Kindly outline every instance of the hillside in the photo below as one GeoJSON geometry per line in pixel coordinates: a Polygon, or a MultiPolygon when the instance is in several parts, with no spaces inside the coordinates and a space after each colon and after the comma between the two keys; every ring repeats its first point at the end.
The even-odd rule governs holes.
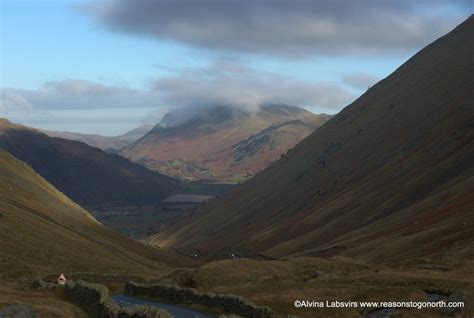
{"type": "Polygon", "coordinates": [[[266,167],[328,120],[330,116],[326,115],[315,115],[298,107],[282,105],[268,105],[260,107],[256,114],[244,110],[223,106],[216,106],[203,109],[198,114],[170,113],[144,137],[123,149],[119,154],[151,169],[156,170],[168,175],[189,180],[204,180],[236,182],[246,179],[266,167]]]}
{"type": "Polygon", "coordinates": [[[176,265],[180,259],[170,253],[147,246],[122,236],[106,228],[96,221],[90,214],[61,193],[24,163],[14,157],[4,150],[0,150],[0,278],[11,279],[16,277],[65,272],[80,272],[142,274],[148,275],[164,268],[165,264],[176,265]]]}
{"type": "Polygon", "coordinates": [[[93,134],[86,134],[63,131],[59,131],[41,130],[40,131],[51,137],[57,137],[65,139],[79,141],[108,152],[115,152],[132,143],[139,139],[149,132],[153,127],[153,125],[147,124],[138,127],[121,135],[112,137],[104,136],[93,134]]]}
{"type": "Polygon", "coordinates": [[[0,119],[0,147],[8,151],[19,159],[28,163],[42,176],[70,198],[79,203],[85,205],[116,201],[136,203],[155,201],[159,200],[167,196],[176,188],[177,184],[175,180],[152,171],[119,156],[106,153],[98,149],[80,142],[50,137],[36,130],[19,125],[13,124],[4,119],[0,119]]]}
{"type": "Polygon", "coordinates": [[[209,203],[189,218],[154,237],[153,244],[205,251],[229,250],[243,254],[259,252],[276,257],[307,255],[325,256],[340,255],[387,261],[415,256],[459,255],[474,258],[474,100],[474,64],[473,59],[474,17],[472,16],[454,30],[423,49],[389,76],[375,85],[273,165],[231,192],[209,203]]]}

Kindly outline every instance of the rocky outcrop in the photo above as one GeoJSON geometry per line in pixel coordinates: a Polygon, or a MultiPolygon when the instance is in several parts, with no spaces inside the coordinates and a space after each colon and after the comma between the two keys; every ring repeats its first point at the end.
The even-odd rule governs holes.
{"type": "Polygon", "coordinates": [[[31,283],[30,287],[33,289],[53,289],[57,287],[57,284],[50,281],[46,281],[42,278],[37,278],[31,283]]]}
{"type": "Polygon", "coordinates": [[[151,299],[155,299],[176,304],[197,304],[208,308],[213,311],[236,315],[249,318],[273,318],[276,316],[269,307],[258,306],[241,297],[233,295],[221,295],[209,293],[202,293],[193,289],[167,285],[146,285],[133,282],[128,282],[125,288],[125,294],[131,296],[144,296],[151,299]]]}
{"type": "Polygon", "coordinates": [[[97,284],[93,284],[82,281],[75,282],[68,282],[65,286],[65,294],[68,299],[81,307],[93,317],[104,318],[173,318],[174,316],[162,309],[146,306],[121,307],[114,302],[110,296],[109,291],[105,286],[97,284]]]}

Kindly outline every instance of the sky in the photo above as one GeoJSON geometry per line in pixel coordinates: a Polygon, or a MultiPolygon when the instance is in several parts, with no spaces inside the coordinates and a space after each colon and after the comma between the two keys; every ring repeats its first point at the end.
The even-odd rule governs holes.
{"type": "Polygon", "coordinates": [[[208,105],[221,104],[253,110],[266,103],[283,103],[303,107],[316,113],[336,113],[366,91],[368,87],[387,76],[417,51],[454,28],[473,12],[473,1],[409,0],[197,0],[0,0],[0,116],[15,122],[38,128],[107,135],[118,135],[145,123],[157,123],[166,112],[184,108],[205,109],[208,105]]]}

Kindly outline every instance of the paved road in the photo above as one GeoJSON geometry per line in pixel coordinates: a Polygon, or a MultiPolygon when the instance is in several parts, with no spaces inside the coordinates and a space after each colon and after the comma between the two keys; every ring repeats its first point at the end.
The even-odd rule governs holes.
{"type": "Polygon", "coordinates": [[[115,302],[122,307],[126,307],[136,305],[145,305],[152,306],[163,309],[167,310],[168,312],[176,317],[183,318],[216,318],[208,314],[201,313],[201,312],[186,308],[167,304],[160,303],[155,301],[151,301],[134,298],[122,295],[113,295],[112,297],[115,302]]]}

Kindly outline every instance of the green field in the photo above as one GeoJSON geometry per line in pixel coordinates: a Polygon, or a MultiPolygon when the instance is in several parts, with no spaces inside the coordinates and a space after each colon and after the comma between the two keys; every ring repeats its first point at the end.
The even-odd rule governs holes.
{"type": "Polygon", "coordinates": [[[227,192],[237,185],[230,183],[209,183],[195,182],[191,182],[182,184],[180,188],[177,191],[178,193],[183,194],[208,195],[217,196],[227,192]]]}
{"type": "Polygon", "coordinates": [[[191,204],[171,204],[163,206],[157,205],[133,206],[110,206],[99,208],[89,208],[89,211],[103,224],[128,236],[140,239],[157,232],[160,228],[171,224],[195,206],[191,204]]]}
{"type": "MultiPolygon", "coordinates": [[[[118,203],[112,203],[89,206],[85,208],[92,213],[95,218],[108,227],[118,231],[126,235],[137,239],[141,239],[158,232],[164,228],[173,224],[182,217],[197,207],[202,203],[193,204],[189,202],[162,202],[162,203],[151,205],[126,205],[118,203]]],[[[186,195],[218,196],[231,190],[236,185],[230,184],[206,183],[190,182],[192,183],[183,183],[175,194],[186,195]]]]}

